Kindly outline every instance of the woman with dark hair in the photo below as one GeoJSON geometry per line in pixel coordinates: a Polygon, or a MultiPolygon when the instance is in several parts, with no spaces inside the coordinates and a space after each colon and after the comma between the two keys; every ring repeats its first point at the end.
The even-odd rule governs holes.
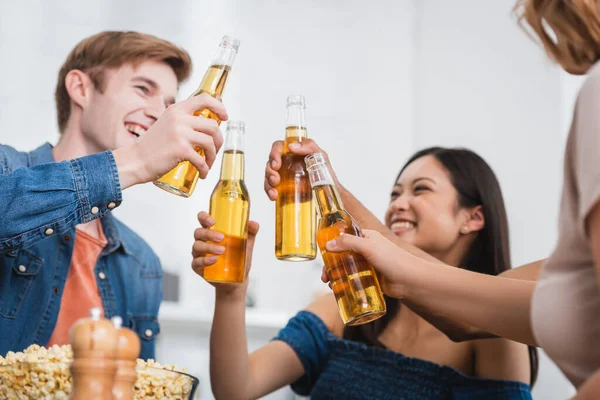
{"type": "MultiPolygon", "coordinates": [[[[393,206],[395,200],[403,190],[399,183],[403,172],[414,161],[426,156],[431,156],[447,170],[452,184],[457,193],[457,207],[466,209],[479,208],[484,220],[481,229],[472,231],[467,224],[461,227],[460,234],[465,235],[471,232],[477,232],[468,242],[469,247],[464,258],[454,257],[452,265],[468,270],[489,275],[498,275],[510,270],[509,231],[505,207],[500,187],[495,175],[489,166],[479,155],[467,149],[432,147],[418,152],[411,157],[398,175],[394,189],[391,195],[391,202],[385,217],[385,223],[396,236],[441,260],[439,251],[416,235],[417,225],[412,229],[393,229],[403,220],[401,216],[402,211],[396,212],[393,206]]],[[[377,345],[377,335],[395,314],[400,303],[395,299],[386,296],[388,314],[373,323],[356,327],[346,327],[344,337],[377,345]]],[[[537,351],[530,347],[532,374],[531,382],[535,381],[537,369],[537,351]]],[[[438,327],[439,321],[431,320],[438,327]]],[[[425,185],[420,190],[428,189],[425,185]]],[[[458,339],[449,335],[452,340],[458,339]]]]}
{"type": "Polygon", "coordinates": [[[559,235],[556,247],[548,259],[513,269],[510,275],[520,279],[506,279],[477,274],[428,260],[408,245],[400,246],[374,231],[364,231],[365,238],[343,237],[328,245],[328,251],[343,251],[350,248],[363,254],[384,277],[384,292],[411,304],[433,320],[442,321],[460,338],[498,336],[542,347],[577,389],[576,399],[600,399],[600,318],[600,168],[598,162],[600,149],[600,0],[519,0],[516,7],[521,18],[540,39],[549,57],[557,62],[569,73],[588,75],[578,94],[565,151],[563,182],[559,222],[559,235]]]}
{"type": "MultiPolygon", "coordinates": [[[[388,313],[378,320],[358,327],[344,327],[333,295],[327,295],[317,300],[290,320],[273,341],[248,355],[244,322],[246,285],[214,285],[216,289],[216,304],[211,336],[211,380],[214,397],[227,399],[258,398],[289,384],[298,393],[312,398],[377,399],[531,399],[530,386],[537,373],[536,351],[528,352],[527,346],[501,339],[454,342],[443,333],[396,299],[387,298],[388,313]]],[[[390,235],[412,244],[445,262],[478,272],[495,275],[509,268],[508,229],[503,199],[497,179],[485,161],[470,150],[431,148],[416,153],[402,169],[394,185],[384,225],[378,222],[390,235]]],[[[208,229],[214,222],[207,213],[199,213],[201,227],[195,233],[193,269],[198,273],[216,260],[206,254],[220,254],[218,246],[207,242],[219,242],[215,232],[208,229]]],[[[313,141],[304,141],[300,152],[322,152],[313,141]]],[[[251,253],[258,225],[251,221],[248,249],[251,253]]],[[[280,165],[281,142],[277,142],[270,158],[280,165]]],[[[269,177],[275,176],[274,185],[265,189],[275,190],[279,176],[271,164],[267,171],[269,177]]],[[[270,192],[271,200],[278,194],[270,192]]],[[[251,267],[248,256],[247,271],[251,267]]]]}

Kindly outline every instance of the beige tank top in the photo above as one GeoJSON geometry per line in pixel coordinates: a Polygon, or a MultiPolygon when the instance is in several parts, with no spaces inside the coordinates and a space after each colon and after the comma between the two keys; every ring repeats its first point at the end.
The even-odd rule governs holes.
{"type": "Polygon", "coordinates": [[[579,386],[600,368],[600,294],[598,274],[585,226],[586,218],[600,200],[600,63],[596,63],[591,69],[578,97],[566,148],[564,163],[564,179],[559,220],[559,236],[557,246],[545,265],[535,291],[532,304],[532,324],[537,341],[575,386],[579,386]]]}

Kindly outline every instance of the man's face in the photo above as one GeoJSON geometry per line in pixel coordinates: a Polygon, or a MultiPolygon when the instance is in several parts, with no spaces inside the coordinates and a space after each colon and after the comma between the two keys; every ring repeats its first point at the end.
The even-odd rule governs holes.
{"type": "Polygon", "coordinates": [[[87,148],[93,152],[112,150],[134,143],[138,137],[142,136],[170,104],[174,103],[177,92],[178,82],[175,73],[167,63],[154,61],[147,61],[140,64],[135,68],[129,64],[124,65],[119,68],[106,70],[104,74],[104,91],[100,92],[96,87],[91,98],[82,111],[81,128],[87,148]]]}

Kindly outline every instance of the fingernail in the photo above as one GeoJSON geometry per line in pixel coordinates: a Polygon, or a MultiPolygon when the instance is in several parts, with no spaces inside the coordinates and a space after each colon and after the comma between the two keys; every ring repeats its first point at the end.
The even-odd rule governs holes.
{"type": "Polygon", "coordinates": [[[275,189],[269,189],[268,193],[271,198],[275,198],[277,197],[277,193],[275,189]]]}
{"type": "Polygon", "coordinates": [[[219,241],[219,242],[223,240],[224,240],[224,234],[220,233],[221,232],[216,232],[214,235],[214,240],[219,241]]]}
{"type": "Polygon", "coordinates": [[[225,250],[225,247],[221,246],[216,246],[215,249],[215,253],[220,254],[224,254],[225,250]]]}
{"type": "Polygon", "coordinates": [[[288,147],[293,150],[297,150],[301,148],[301,144],[297,143],[291,143],[293,144],[289,144],[288,147]]]}
{"type": "Polygon", "coordinates": [[[214,225],[215,223],[214,219],[213,218],[209,218],[208,217],[207,222],[210,225],[214,225]]]}
{"type": "Polygon", "coordinates": [[[336,240],[334,240],[336,239],[332,240],[328,242],[327,242],[326,246],[329,247],[334,247],[336,244],[336,240]]]}
{"type": "Polygon", "coordinates": [[[213,264],[217,262],[217,256],[209,256],[205,258],[206,263],[208,263],[213,264]]]}
{"type": "Polygon", "coordinates": [[[271,166],[274,170],[277,166],[277,162],[274,160],[272,160],[271,162],[271,166]]]}
{"type": "Polygon", "coordinates": [[[269,176],[269,182],[272,184],[274,184],[275,180],[275,176],[274,175],[270,175],[272,176],[269,176]]]}

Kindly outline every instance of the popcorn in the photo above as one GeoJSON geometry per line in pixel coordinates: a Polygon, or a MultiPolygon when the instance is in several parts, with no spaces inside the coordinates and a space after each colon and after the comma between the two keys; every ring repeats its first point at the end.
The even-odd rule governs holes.
{"type": "Polygon", "coordinates": [[[188,398],[192,388],[192,381],[186,375],[172,375],[167,371],[173,371],[186,373],[186,368],[180,369],[174,365],[162,365],[156,362],[152,359],[145,361],[138,358],[136,368],[138,372],[138,377],[134,387],[134,400],[151,399],[164,399],[183,400],[188,398]]]}
{"type": "MultiPolygon", "coordinates": [[[[0,399],[15,400],[25,400],[30,399],[49,400],[54,399],[67,400],[71,391],[71,376],[69,368],[70,363],[73,359],[73,353],[70,345],[59,346],[55,345],[47,349],[41,346],[33,344],[22,352],[8,352],[5,357],[0,356],[0,399]]],[[[162,365],[151,359],[147,361],[138,359],[136,367],[138,377],[134,387],[134,399],[139,400],[162,399],[184,400],[188,398],[193,386],[192,380],[184,375],[173,375],[170,371],[186,373],[186,369],[180,369],[175,365],[162,365]]]]}
{"type": "Polygon", "coordinates": [[[23,352],[8,352],[5,357],[0,357],[0,398],[9,400],[32,399],[39,399],[48,400],[58,398],[67,399],[71,389],[71,380],[69,370],[69,363],[72,359],[72,352],[70,346],[53,346],[49,349],[36,345],[32,345],[23,352]]]}

